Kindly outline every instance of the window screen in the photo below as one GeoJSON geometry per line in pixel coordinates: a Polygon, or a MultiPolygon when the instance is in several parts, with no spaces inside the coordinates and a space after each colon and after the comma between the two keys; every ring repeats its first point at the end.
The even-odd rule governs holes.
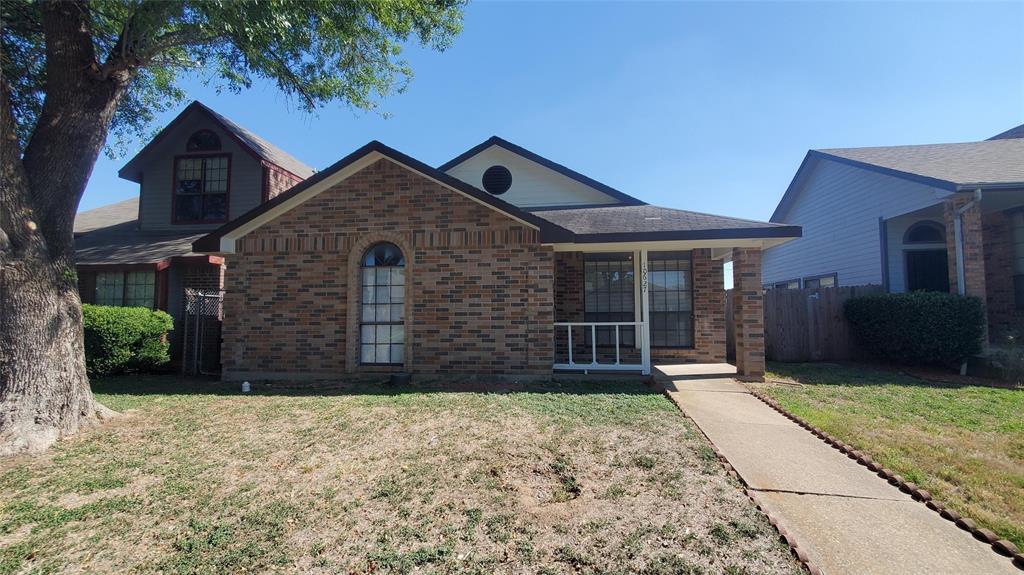
{"type": "MultiPolygon", "coordinates": [[[[616,253],[614,254],[586,254],[584,285],[584,322],[635,322],[635,281],[634,262],[630,253],[616,253]]],[[[597,345],[615,346],[615,327],[609,326],[596,328],[597,345]]],[[[619,327],[620,345],[635,345],[635,327],[619,327]]],[[[586,343],[590,343],[591,336],[589,328],[584,334],[586,343]]]]}
{"type": "Polygon", "coordinates": [[[655,347],[693,347],[693,300],[691,256],[689,252],[651,252],[648,257],[648,284],[650,303],[651,345],[655,347]]]}

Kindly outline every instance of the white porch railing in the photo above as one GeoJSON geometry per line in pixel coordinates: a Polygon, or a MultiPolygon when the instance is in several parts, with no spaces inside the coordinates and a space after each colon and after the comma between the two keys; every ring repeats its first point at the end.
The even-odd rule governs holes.
{"type": "Polygon", "coordinates": [[[587,373],[591,371],[639,371],[645,375],[649,375],[651,367],[650,358],[650,347],[646,337],[645,322],[555,322],[555,329],[565,328],[567,334],[568,350],[568,363],[555,363],[552,367],[556,370],[575,370],[587,373]],[[598,361],[597,328],[614,327],[614,363],[602,363],[598,361]],[[634,336],[639,344],[641,355],[641,363],[622,363],[622,341],[621,332],[624,327],[634,328],[634,336]],[[573,341],[573,328],[583,328],[585,334],[589,329],[590,341],[590,353],[581,358],[574,354],[573,341]],[[582,358],[583,362],[575,361],[582,358]]]}

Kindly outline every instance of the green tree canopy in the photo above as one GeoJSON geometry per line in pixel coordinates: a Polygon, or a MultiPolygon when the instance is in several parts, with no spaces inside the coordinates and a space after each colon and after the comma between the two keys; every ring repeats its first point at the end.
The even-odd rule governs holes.
{"type": "MultiPolygon", "coordinates": [[[[382,97],[402,91],[413,72],[401,56],[403,44],[413,40],[438,51],[447,48],[461,29],[463,0],[197,0],[96,0],[76,4],[90,32],[96,61],[81,63],[99,77],[126,72],[131,78],[110,127],[116,143],[141,135],[157,113],[177,104],[186,96],[176,83],[182,74],[195,74],[223,89],[238,91],[250,87],[255,79],[269,80],[308,112],[335,99],[361,110],[376,110],[382,97]]],[[[2,0],[0,7],[3,75],[10,87],[10,100],[22,149],[26,148],[46,96],[46,47],[42,20],[43,2],[24,0],[2,0]]]]}

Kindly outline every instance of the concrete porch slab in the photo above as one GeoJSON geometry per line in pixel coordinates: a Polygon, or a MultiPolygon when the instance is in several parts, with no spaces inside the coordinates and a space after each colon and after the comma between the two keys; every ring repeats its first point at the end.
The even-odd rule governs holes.
{"type": "Polygon", "coordinates": [[[716,363],[714,364],[702,363],[696,364],[659,364],[654,366],[655,377],[666,376],[669,378],[693,376],[699,377],[714,376],[734,376],[736,373],[736,367],[727,363],[716,363]]]}

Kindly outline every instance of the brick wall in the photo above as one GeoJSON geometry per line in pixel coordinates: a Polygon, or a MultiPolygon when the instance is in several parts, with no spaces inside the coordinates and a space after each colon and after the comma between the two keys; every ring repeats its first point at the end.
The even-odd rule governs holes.
{"type": "Polygon", "coordinates": [[[733,266],[734,288],[732,292],[735,329],[736,366],[738,377],[745,379],[762,379],[765,371],[765,351],[762,276],[762,252],[758,249],[733,249],[733,266]]]}
{"type": "Polygon", "coordinates": [[[236,254],[229,256],[222,360],[226,379],[259,374],[269,378],[328,377],[346,372],[392,369],[358,365],[358,316],[347,312],[359,303],[359,262],[365,249],[380,241],[394,242],[406,256],[406,364],[402,369],[418,373],[551,373],[554,257],[552,249],[540,246],[537,231],[386,160],[381,160],[239,240],[236,254]]]}
{"type": "MultiPolygon", "coordinates": [[[[721,262],[711,258],[710,249],[693,250],[694,326],[695,345],[692,349],[672,348],[651,348],[652,362],[706,363],[726,361],[725,296],[721,262]]],[[[584,254],[577,252],[560,252],[555,254],[555,315],[558,321],[584,321],[584,254]]],[[[574,331],[574,354],[585,359],[590,357],[591,349],[585,342],[582,328],[574,331]]],[[[563,355],[567,346],[567,338],[564,328],[556,331],[556,349],[563,355]]],[[[639,351],[625,348],[621,350],[623,362],[639,362],[639,351]]],[[[601,362],[610,359],[604,355],[615,354],[613,350],[598,350],[601,362]]]]}
{"type": "Polygon", "coordinates": [[[993,212],[982,216],[984,243],[983,247],[985,267],[986,303],[989,325],[989,334],[993,341],[1009,332],[1019,332],[1024,326],[1024,315],[1016,310],[1013,275],[1013,247],[1009,215],[1005,212],[993,212]]]}
{"type": "MultiPolygon", "coordinates": [[[[985,298],[986,290],[986,279],[984,255],[984,236],[980,205],[976,203],[961,216],[962,225],[965,289],[965,294],[985,298]]],[[[973,200],[973,195],[958,195],[944,201],[944,219],[946,228],[950,289],[951,293],[959,293],[958,287],[955,224],[956,211],[973,200]]]]}
{"type": "Polygon", "coordinates": [[[302,181],[302,180],[272,166],[263,166],[264,190],[263,202],[271,199],[302,181]]]}

